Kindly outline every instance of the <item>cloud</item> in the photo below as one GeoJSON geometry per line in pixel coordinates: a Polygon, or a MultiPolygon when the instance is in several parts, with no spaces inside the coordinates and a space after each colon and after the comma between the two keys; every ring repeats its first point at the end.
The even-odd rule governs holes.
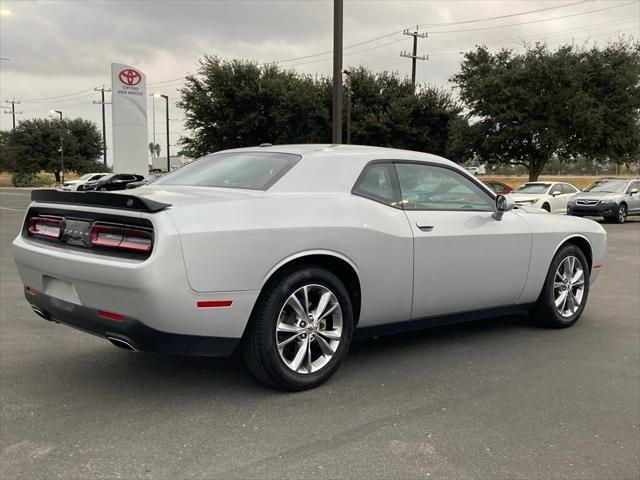
{"type": "MultiPolygon", "coordinates": [[[[10,17],[0,17],[0,56],[11,60],[0,62],[0,93],[3,98],[27,99],[21,106],[25,113],[21,118],[47,115],[48,108],[62,108],[70,116],[81,116],[100,123],[100,107],[91,103],[98,95],[92,96],[90,88],[109,83],[110,62],[132,64],[144,71],[151,83],[179,77],[196,70],[198,60],[205,54],[273,61],[304,56],[332,49],[332,0],[268,1],[169,1],[19,1],[3,0],[3,5],[15,13],[10,17]],[[87,89],[83,94],[45,102],[27,103],[31,99],[61,95],[87,89]]],[[[418,63],[418,81],[446,87],[448,78],[458,69],[461,51],[468,50],[476,44],[517,47],[523,40],[547,39],[550,43],[584,39],[605,40],[617,31],[639,34],[638,4],[563,19],[483,30],[471,29],[553,18],[626,3],[598,0],[582,4],[500,20],[429,29],[429,38],[419,40],[419,53],[429,54],[429,60],[418,63]],[[472,30],[467,32],[435,33],[447,30],[472,30]]],[[[352,1],[346,0],[344,10],[344,46],[420,25],[483,18],[564,5],[577,0],[467,1],[352,1]]],[[[396,69],[403,75],[410,74],[410,60],[399,57],[399,51],[411,49],[411,38],[396,34],[345,51],[344,65],[370,64],[376,70],[396,69]]],[[[327,54],[285,64],[304,73],[330,75],[332,68],[331,55],[327,54]]],[[[177,82],[154,87],[170,95],[172,102],[178,99],[177,82]]],[[[157,140],[163,144],[163,115],[157,115],[157,140]]],[[[172,122],[172,144],[183,129],[181,121],[172,122]]],[[[0,128],[10,128],[10,115],[0,115],[0,128]]],[[[178,120],[184,115],[172,105],[170,116],[178,120]]]]}

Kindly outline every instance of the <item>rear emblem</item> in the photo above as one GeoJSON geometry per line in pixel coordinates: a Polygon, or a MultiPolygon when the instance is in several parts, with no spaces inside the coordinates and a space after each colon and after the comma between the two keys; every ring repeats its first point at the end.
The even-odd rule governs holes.
{"type": "Polygon", "coordinates": [[[133,206],[134,203],[133,199],[128,199],[126,202],[126,206],[129,207],[133,206]]]}

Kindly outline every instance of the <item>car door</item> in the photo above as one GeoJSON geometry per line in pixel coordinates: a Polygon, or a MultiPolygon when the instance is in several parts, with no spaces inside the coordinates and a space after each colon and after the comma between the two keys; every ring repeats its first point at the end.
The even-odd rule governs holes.
{"type": "Polygon", "coordinates": [[[628,213],[636,215],[640,214],[640,181],[632,181],[627,189],[628,201],[628,213]],[[632,193],[631,194],[632,190],[638,190],[636,193],[632,193]]]}
{"type": "Polygon", "coordinates": [[[515,211],[506,212],[500,221],[493,218],[495,199],[471,177],[452,167],[422,162],[395,162],[401,193],[401,201],[414,235],[414,282],[412,319],[510,305],[517,302],[523,290],[529,265],[532,235],[528,227],[515,211]]]}
{"type": "Polygon", "coordinates": [[[109,190],[124,190],[128,182],[133,181],[131,180],[135,178],[131,175],[117,175],[112,178],[110,182],[110,186],[109,190]]]}
{"type": "Polygon", "coordinates": [[[553,184],[548,191],[549,198],[547,200],[550,205],[550,209],[551,213],[557,213],[562,210],[566,209],[566,201],[563,209],[563,191],[562,184],[553,184]],[[555,196],[554,192],[558,192],[555,196]]]}

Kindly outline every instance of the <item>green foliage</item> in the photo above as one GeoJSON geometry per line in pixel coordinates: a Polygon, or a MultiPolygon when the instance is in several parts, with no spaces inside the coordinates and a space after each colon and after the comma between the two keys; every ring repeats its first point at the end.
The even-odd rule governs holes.
{"type": "Polygon", "coordinates": [[[564,161],[571,161],[579,155],[595,158],[600,157],[623,161],[638,155],[640,148],[640,128],[638,122],[640,107],[640,46],[619,41],[603,49],[580,50],[572,46],[564,46],[552,52],[545,45],[539,44],[520,55],[510,50],[502,50],[494,54],[482,47],[466,54],[459,73],[451,79],[460,88],[460,95],[468,110],[469,124],[458,124],[452,135],[452,151],[463,157],[475,157],[483,162],[522,165],[527,168],[531,179],[535,180],[554,155],[564,161]]]}
{"type": "Polygon", "coordinates": [[[4,135],[2,139],[2,158],[0,162],[4,169],[16,172],[26,172],[35,173],[43,170],[53,172],[58,179],[61,167],[60,154],[60,137],[62,136],[65,170],[74,171],[80,174],[98,170],[104,166],[99,161],[102,151],[102,137],[94,122],[78,119],[64,119],[61,126],[60,120],[44,119],[35,119],[20,121],[15,130],[4,135]]]}
{"type": "Polygon", "coordinates": [[[14,187],[30,187],[47,186],[51,185],[55,183],[53,179],[33,173],[29,172],[14,172],[11,178],[11,182],[14,187]]]}
{"type": "MultiPolygon", "coordinates": [[[[185,126],[193,131],[193,136],[181,138],[180,143],[186,155],[195,157],[223,149],[266,143],[280,144],[293,143],[329,143],[331,139],[331,106],[332,86],[329,78],[317,79],[291,71],[282,70],[275,65],[259,65],[253,62],[235,60],[227,61],[207,55],[200,63],[197,74],[188,76],[179,105],[186,113],[185,126]]],[[[362,67],[351,70],[352,96],[352,143],[387,146],[427,151],[442,155],[446,154],[451,123],[460,117],[460,108],[447,91],[426,87],[414,94],[410,81],[387,72],[374,74],[362,67]]]]}

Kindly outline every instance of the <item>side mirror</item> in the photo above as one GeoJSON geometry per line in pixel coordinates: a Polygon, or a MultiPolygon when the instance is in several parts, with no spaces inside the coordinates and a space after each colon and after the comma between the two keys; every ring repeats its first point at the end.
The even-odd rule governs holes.
{"type": "Polygon", "coordinates": [[[497,195],[495,202],[496,202],[496,210],[492,215],[494,219],[500,221],[504,213],[505,212],[511,210],[515,207],[515,203],[513,199],[509,197],[502,195],[497,195]]]}
{"type": "Polygon", "coordinates": [[[630,195],[632,195],[637,194],[639,190],[636,188],[634,188],[630,190],[630,195]]]}
{"type": "Polygon", "coordinates": [[[553,198],[554,197],[561,194],[561,191],[555,190],[557,191],[553,191],[552,194],[553,198]]]}

